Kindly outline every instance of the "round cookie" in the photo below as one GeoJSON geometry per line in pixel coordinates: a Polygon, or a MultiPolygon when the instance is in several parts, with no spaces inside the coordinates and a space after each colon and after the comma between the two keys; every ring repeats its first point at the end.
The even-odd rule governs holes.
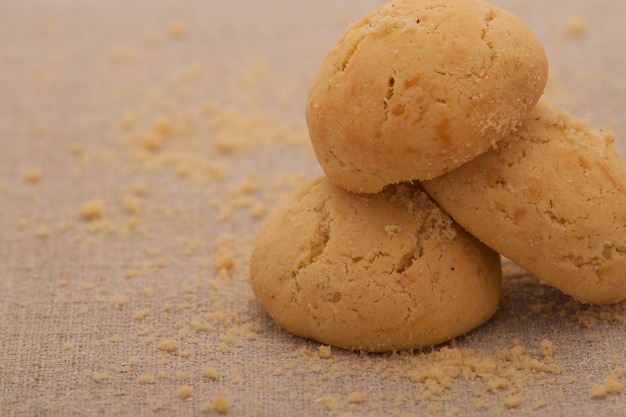
{"type": "Polygon", "coordinates": [[[615,149],[611,133],[591,130],[586,122],[576,119],[566,112],[554,109],[544,103],[539,103],[519,129],[501,141],[496,148],[447,174],[423,183],[424,188],[458,223],[493,249],[517,263],[541,280],[584,302],[593,303],[614,303],[626,299],[626,166],[615,149]]]}
{"type": "Polygon", "coordinates": [[[349,27],[328,53],[312,83],[307,99],[305,113],[311,139],[319,164],[333,183],[353,192],[379,192],[386,184],[433,178],[453,169],[486,151],[521,122],[543,93],[547,77],[547,58],[541,43],[523,22],[509,12],[480,0],[396,0],[385,5],[349,27]]]}
{"type": "Polygon", "coordinates": [[[342,348],[375,352],[410,349],[438,344],[470,331],[491,317],[497,309],[500,297],[501,275],[499,255],[462,230],[417,186],[402,185],[390,186],[383,193],[369,195],[353,194],[333,185],[324,177],[305,185],[290,196],[272,212],[260,230],[250,264],[251,283],[258,301],[278,324],[295,335],[342,348]]]}

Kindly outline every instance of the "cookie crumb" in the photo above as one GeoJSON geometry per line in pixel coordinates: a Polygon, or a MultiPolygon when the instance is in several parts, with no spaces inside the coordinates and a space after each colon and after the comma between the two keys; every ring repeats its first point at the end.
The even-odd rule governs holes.
{"type": "Polygon", "coordinates": [[[523,398],[521,396],[517,395],[510,395],[504,399],[504,403],[506,407],[510,409],[515,408],[516,408],[523,402],[523,398]]]}
{"type": "Polygon", "coordinates": [[[94,373],[92,377],[94,381],[98,383],[107,380],[109,377],[108,373],[104,372],[96,372],[98,373],[94,373]]]}
{"type": "Polygon", "coordinates": [[[534,411],[538,410],[547,406],[547,403],[543,400],[537,400],[532,404],[531,409],[534,411]]]}
{"type": "Polygon", "coordinates": [[[192,397],[193,395],[193,390],[190,386],[186,385],[179,387],[178,393],[180,398],[182,399],[186,399],[192,397]]]}
{"type": "Polygon", "coordinates": [[[168,27],[168,33],[171,38],[176,40],[180,40],[186,37],[187,33],[187,28],[182,22],[178,21],[172,21],[168,27]]]}
{"type": "Polygon", "coordinates": [[[154,375],[149,373],[139,375],[138,382],[143,385],[151,384],[155,384],[155,380],[156,382],[154,375]]]}
{"type": "Polygon", "coordinates": [[[126,195],[122,197],[122,206],[124,210],[127,214],[131,214],[135,215],[139,213],[142,207],[141,201],[136,197],[132,195],[126,195]]]}
{"type": "Polygon", "coordinates": [[[159,411],[163,409],[163,404],[162,400],[158,400],[153,404],[152,409],[152,411],[155,412],[159,411]]]}
{"type": "Polygon", "coordinates": [[[132,113],[131,112],[127,112],[122,115],[122,116],[120,120],[120,127],[124,130],[132,130],[137,124],[137,120],[136,116],[132,113]]]}
{"type": "Polygon", "coordinates": [[[151,313],[150,309],[142,309],[144,310],[139,310],[133,313],[132,319],[137,321],[146,319],[148,317],[152,314],[151,313]]]}
{"type": "Polygon", "coordinates": [[[29,227],[30,223],[26,218],[21,218],[18,222],[18,226],[20,230],[23,230],[29,227]]]}
{"type": "Polygon", "coordinates": [[[108,53],[108,57],[111,62],[118,64],[130,64],[134,63],[138,61],[142,58],[142,52],[136,48],[129,46],[122,45],[111,48],[108,53]]]}
{"type": "Polygon", "coordinates": [[[112,307],[116,309],[120,309],[121,308],[125,305],[129,303],[129,298],[123,294],[117,293],[111,297],[109,301],[112,307]]]}
{"type": "Polygon", "coordinates": [[[226,398],[223,394],[219,394],[213,401],[213,406],[216,411],[220,414],[227,414],[228,410],[228,402],[226,398]]]}
{"type": "Polygon", "coordinates": [[[362,392],[354,391],[355,392],[350,392],[348,395],[348,399],[349,403],[354,404],[359,404],[363,403],[365,398],[363,393],[362,392]]]}
{"type": "Polygon", "coordinates": [[[610,376],[604,384],[599,384],[592,387],[591,391],[592,397],[597,398],[603,398],[609,395],[617,395],[622,393],[623,385],[615,376],[610,376]]]}
{"type": "Polygon", "coordinates": [[[568,38],[574,39],[583,37],[586,31],[586,21],[583,16],[577,15],[575,16],[570,16],[566,22],[565,27],[565,32],[568,38]]]}
{"type": "Polygon", "coordinates": [[[215,244],[216,254],[216,264],[218,271],[232,271],[235,266],[235,262],[232,245],[232,236],[227,234],[223,234],[217,237],[215,244]]]}
{"type": "Polygon", "coordinates": [[[50,237],[51,233],[51,231],[49,227],[45,225],[39,225],[36,231],[35,230],[35,235],[39,238],[46,238],[50,237]]]}
{"type": "Polygon", "coordinates": [[[80,214],[81,218],[85,220],[90,221],[102,218],[104,209],[104,205],[101,199],[96,198],[83,203],[80,209],[80,214]]]}
{"type": "Polygon", "coordinates": [[[162,341],[159,345],[159,349],[168,352],[172,352],[176,351],[178,347],[176,341],[172,339],[162,341]]]}
{"type": "Polygon", "coordinates": [[[212,379],[217,379],[218,375],[218,372],[213,367],[209,366],[205,366],[203,369],[203,375],[205,378],[212,379]]]}
{"type": "Polygon", "coordinates": [[[23,176],[24,181],[28,183],[33,184],[38,183],[41,179],[43,175],[42,169],[39,167],[34,167],[36,166],[28,168],[24,173],[23,176]]]}
{"type": "Polygon", "coordinates": [[[340,401],[338,397],[334,395],[332,395],[322,396],[321,401],[326,407],[329,411],[337,411],[341,409],[341,405],[340,401]]]}
{"type": "Polygon", "coordinates": [[[318,354],[320,358],[325,359],[327,359],[331,357],[332,355],[332,350],[331,346],[325,345],[321,345],[323,346],[319,346],[318,350],[318,354]]]}
{"type": "Polygon", "coordinates": [[[545,357],[553,357],[555,349],[555,347],[552,342],[546,339],[545,339],[540,342],[539,350],[541,354],[545,357]]]}

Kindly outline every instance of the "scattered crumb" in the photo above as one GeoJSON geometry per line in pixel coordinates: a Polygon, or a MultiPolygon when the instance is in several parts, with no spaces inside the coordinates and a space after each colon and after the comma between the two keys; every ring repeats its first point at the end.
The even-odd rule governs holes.
{"type": "Polygon", "coordinates": [[[130,112],[125,112],[122,116],[120,122],[120,127],[124,130],[131,130],[136,127],[137,123],[137,120],[136,115],[130,112]]]}
{"type": "Polygon", "coordinates": [[[325,359],[331,358],[332,354],[332,350],[331,346],[323,345],[322,345],[318,347],[318,354],[320,358],[325,359]]]}
{"type": "Polygon", "coordinates": [[[99,219],[103,216],[104,205],[102,200],[97,198],[88,201],[83,204],[80,209],[80,214],[82,219],[90,221],[94,220],[99,219]]]}
{"type": "Polygon", "coordinates": [[[43,172],[41,168],[39,167],[30,167],[25,171],[23,175],[23,179],[28,183],[33,184],[37,183],[41,180],[43,176],[43,172]]]}
{"type": "Polygon", "coordinates": [[[216,264],[218,271],[226,271],[224,272],[232,271],[235,265],[235,261],[234,256],[232,245],[232,237],[227,234],[223,234],[217,237],[215,244],[216,252],[216,264]]]}
{"type": "Polygon", "coordinates": [[[47,134],[47,128],[43,125],[39,123],[35,123],[32,127],[32,134],[36,137],[41,137],[47,134]]]}
{"type": "Polygon", "coordinates": [[[96,372],[98,373],[94,373],[92,377],[95,382],[102,382],[108,379],[109,377],[108,373],[104,372],[96,372]]]}
{"type": "Polygon", "coordinates": [[[603,398],[609,395],[617,395],[622,393],[623,385],[615,376],[610,376],[605,383],[593,386],[591,390],[592,397],[597,398],[603,398]]]}
{"type": "Polygon", "coordinates": [[[133,214],[135,215],[140,213],[142,207],[142,203],[140,199],[132,195],[126,195],[122,197],[122,206],[124,210],[127,214],[133,214]]]}
{"type": "Polygon", "coordinates": [[[138,49],[134,47],[125,45],[111,48],[109,51],[108,57],[112,62],[122,64],[128,64],[135,63],[143,57],[143,53],[138,49]]]}
{"type": "Polygon", "coordinates": [[[185,385],[180,387],[179,386],[178,394],[181,399],[185,399],[189,398],[193,396],[193,389],[189,386],[185,385]]]}
{"type": "Polygon", "coordinates": [[[130,301],[129,297],[125,295],[119,293],[115,293],[109,300],[110,303],[114,308],[119,309],[128,304],[130,301]]]}
{"type": "Polygon", "coordinates": [[[507,408],[515,408],[519,406],[523,401],[522,397],[518,395],[510,395],[512,396],[505,397],[504,402],[507,408]]]}
{"type": "Polygon", "coordinates": [[[23,230],[29,227],[30,223],[27,219],[23,218],[21,218],[18,222],[18,228],[21,230],[23,230]]]}
{"type": "Polygon", "coordinates": [[[155,412],[159,411],[163,409],[163,404],[162,400],[158,400],[153,404],[152,409],[152,411],[155,412]]]}
{"type": "Polygon", "coordinates": [[[218,375],[218,372],[213,367],[209,366],[205,366],[203,369],[203,375],[205,378],[212,379],[217,379],[218,375]]]}
{"type": "Polygon", "coordinates": [[[39,238],[46,238],[50,237],[51,233],[51,231],[49,227],[45,225],[39,225],[36,230],[35,235],[39,238]]]}
{"type": "Polygon", "coordinates": [[[228,407],[228,402],[226,398],[223,394],[219,394],[213,401],[213,408],[220,414],[227,414],[229,406],[228,407]]]}
{"type": "Polygon", "coordinates": [[[567,37],[573,39],[582,37],[585,33],[587,24],[585,18],[582,16],[579,15],[575,16],[570,16],[567,20],[565,26],[565,33],[567,37]]]}
{"type": "Polygon", "coordinates": [[[540,342],[539,352],[545,357],[553,357],[555,351],[555,347],[552,342],[546,339],[545,339],[540,342]]]}
{"type": "Polygon", "coordinates": [[[341,409],[342,405],[340,399],[335,395],[326,395],[321,398],[321,401],[329,411],[337,411],[341,409]]]}
{"type": "Polygon", "coordinates": [[[356,404],[360,404],[364,402],[365,398],[363,393],[361,392],[356,391],[354,392],[350,392],[348,395],[348,399],[349,403],[356,404]]]}
{"type": "Polygon", "coordinates": [[[178,21],[174,21],[169,24],[168,28],[168,32],[169,36],[173,39],[179,40],[185,38],[187,34],[187,28],[182,22],[178,21]]]}
{"type": "Polygon", "coordinates": [[[128,279],[134,278],[140,276],[141,274],[141,272],[139,270],[135,269],[129,269],[124,272],[124,277],[128,279]]]}
{"type": "Polygon", "coordinates": [[[132,316],[132,319],[137,321],[146,319],[148,317],[152,314],[151,313],[150,309],[144,309],[136,311],[135,311],[132,316]]]}
{"type": "Polygon", "coordinates": [[[178,346],[176,341],[172,339],[168,339],[163,341],[159,344],[159,349],[168,352],[173,352],[177,350],[178,346]]]}
{"type": "MultiPolygon", "coordinates": [[[[75,315],[109,314],[122,324],[109,340],[122,359],[112,364],[98,363],[108,359],[95,358],[94,369],[108,370],[92,374],[93,382],[107,381],[111,372],[116,384],[124,378],[152,395],[186,398],[204,395],[199,386],[217,391],[248,386],[277,389],[277,397],[299,403],[314,415],[318,406],[348,417],[350,409],[362,411],[361,415],[397,415],[412,402],[420,403],[419,415],[458,416],[464,412],[445,405],[458,387],[467,382],[473,386],[468,404],[491,415],[537,410],[554,405],[540,398],[546,392],[576,382],[557,361],[567,347],[547,339],[536,342],[515,340],[486,351],[459,346],[471,346],[470,339],[422,351],[375,355],[344,351],[302,342],[304,347],[275,353],[270,344],[274,337],[273,323],[259,317],[248,286],[247,264],[257,227],[281,197],[311,177],[307,171],[254,172],[244,163],[254,150],[309,147],[305,122],[289,123],[259,111],[255,88],[277,89],[285,84],[282,76],[273,81],[260,65],[249,65],[250,71],[222,88],[230,93],[207,101],[203,84],[214,75],[203,63],[181,62],[171,72],[171,78],[158,84],[115,85],[111,89],[117,101],[94,103],[88,112],[98,122],[88,128],[101,129],[110,142],[95,144],[74,139],[63,144],[69,180],[88,197],[95,194],[87,180],[96,174],[110,177],[111,188],[100,190],[97,198],[68,202],[68,214],[60,214],[63,208],[46,207],[44,198],[39,196],[31,211],[9,223],[17,236],[50,238],[39,245],[68,249],[70,259],[82,265],[104,266],[102,274],[111,274],[100,291],[90,291],[103,283],[91,270],[80,270],[73,265],[62,271],[49,270],[53,287],[58,272],[80,284],[63,290],[57,289],[44,314],[63,320],[67,305],[75,315]],[[366,390],[367,397],[353,381],[365,372],[410,385],[410,390],[376,395],[366,390]],[[301,372],[319,382],[303,393],[291,386],[275,387],[272,383],[246,380],[251,365],[262,375],[277,378],[301,372]],[[237,363],[242,345],[267,353],[267,363],[237,363]],[[341,381],[341,390],[325,391],[328,382],[341,381]],[[244,232],[233,226],[244,219],[252,225],[244,232]],[[236,93],[246,93],[243,103],[231,98],[236,93]],[[188,384],[173,390],[169,384],[188,384]],[[211,363],[200,370],[196,364],[211,363]],[[114,109],[113,115],[99,115],[114,109]]],[[[141,41],[104,50],[102,71],[137,68],[150,62],[149,57],[181,44],[166,39],[185,40],[191,29],[178,20],[141,41]]],[[[529,306],[529,316],[572,313],[579,326],[626,322],[626,308],[565,305],[535,299],[529,306]]],[[[603,383],[591,388],[593,398],[622,394],[625,371],[618,370],[603,383]]],[[[57,336],[51,343],[53,353],[66,362],[84,353],[84,339],[73,338],[81,349],[57,336]]],[[[45,164],[23,170],[21,182],[39,185],[30,191],[49,185],[52,172],[45,164]]],[[[229,400],[236,406],[238,402],[221,394],[199,406],[202,413],[229,413],[229,400]]],[[[587,26],[584,17],[570,17],[564,30],[570,39],[585,36],[587,26]]],[[[92,320],[86,330],[105,342],[112,330],[92,320]]],[[[36,123],[30,133],[34,137],[53,136],[55,126],[36,123]]],[[[143,405],[155,412],[169,407],[155,397],[146,397],[143,405]]],[[[28,269],[33,274],[49,266],[29,259],[28,269]]],[[[50,71],[37,67],[32,74],[40,84],[50,71]]],[[[391,239],[403,230],[391,223],[384,230],[391,239]]],[[[121,404],[110,404],[110,415],[123,410],[121,404]]],[[[71,280],[64,277],[58,281],[58,287],[68,288],[71,280]]],[[[564,401],[566,394],[559,391],[549,400],[564,401]]],[[[614,354],[609,362],[616,368],[621,360],[614,354]]],[[[98,398],[98,393],[85,394],[84,399],[98,398]]],[[[96,387],[101,391],[114,383],[96,387]]]]}
{"type": "Polygon", "coordinates": [[[147,373],[139,376],[138,381],[141,384],[155,384],[156,381],[154,375],[149,373],[147,373]]]}

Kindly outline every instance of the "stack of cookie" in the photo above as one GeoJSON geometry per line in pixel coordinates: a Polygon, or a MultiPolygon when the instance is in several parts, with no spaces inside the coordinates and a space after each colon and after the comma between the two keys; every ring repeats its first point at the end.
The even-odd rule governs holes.
{"type": "Polygon", "coordinates": [[[500,255],[515,261],[541,280],[586,303],[614,303],[626,299],[626,167],[614,147],[611,133],[592,131],[587,124],[540,101],[547,78],[547,57],[540,42],[518,17],[481,0],[394,0],[349,27],[328,54],[314,80],[307,101],[306,116],[313,147],[326,176],[312,181],[294,193],[273,211],[261,229],[250,264],[251,282],[258,300],[276,322],[293,334],[343,348],[373,351],[412,349],[437,344],[464,334],[488,320],[498,308],[501,285],[500,255]]]}

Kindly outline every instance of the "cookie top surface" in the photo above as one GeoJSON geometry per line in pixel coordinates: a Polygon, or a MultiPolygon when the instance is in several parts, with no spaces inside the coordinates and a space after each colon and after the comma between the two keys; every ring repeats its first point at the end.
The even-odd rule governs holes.
{"type": "Polygon", "coordinates": [[[524,23],[509,12],[480,0],[396,0],[381,7],[350,27],[328,53],[312,83],[306,103],[305,113],[311,139],[317,157],[327,176],[337,185],[354,192],[379,192],[385,185],[402,181],[430,179],[453,169],[486,151],[518,124],[535,104],[543,92],[547,78],[547,58],[541,43],[524,23]]]}
{"type": "Polygon", "coordinates": [[[611,132],[593,131],[586,122],[575,118],[565,111],[553,109],[547,103],[539,103],[519,129],[500,142],[498,147],[445,175],[423,183],[423,187],[467,230],[491,247],[520,265],[543,281],[584,302],[593,303],[614,303],[626,298],[626,166],[615,149],[611,132]]]}
{"type": "Polygon", "coordinates": [[[250,265],[251,282],[257,299],[275,321],[291,333],[342,348],[369,351],[385,351],[409,349],[436,344],[466,333],[487,320],[496,310],[499,302],[501,275],[499,256],[462,230],[417,186],[400,185],[390,187],[380,194],[363,195],[346,192],[323,178],[311,182],[290,196],[272,212],[259,233],[250,265]]]}

